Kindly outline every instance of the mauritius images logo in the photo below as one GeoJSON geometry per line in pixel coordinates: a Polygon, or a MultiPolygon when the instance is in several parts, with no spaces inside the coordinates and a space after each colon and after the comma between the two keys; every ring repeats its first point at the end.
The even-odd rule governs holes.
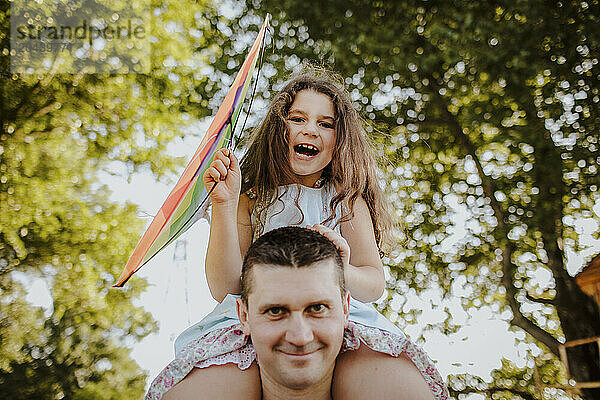
{"type": "Polygon", "coordinates": [[[51,0],[16,0],[11,3],[11,72],[16,73],[148,73],[150,68],[149,8],[145,1],[124,1],[116,0],[109,2],[97,0],[51,0]]]}

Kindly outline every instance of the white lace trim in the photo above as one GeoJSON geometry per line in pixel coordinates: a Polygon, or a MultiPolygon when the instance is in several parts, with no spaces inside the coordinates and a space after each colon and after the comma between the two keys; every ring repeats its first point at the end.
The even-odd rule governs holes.
{"type": "MultiPolygon", "coordinates": [[[[181,352],[153,381],[146,396],[147,400],[161,399],[163,395],[185,377],[194,367],[205,368],[214,365],[233,363],[243,370],[248,368],[257,357],[253,346],[236,324],[234,326],[217,330],[197,339],[186,346],[181,352]]],[[[433,363],[422,349],[407,339],[381,329],[362,325],[351,321],[344,333],[344,338],[341,351],[356,350],[363,343],[373,350],[395,356],[404,353],[414,364],[420,372],[437,400],[447,400],[449,396],[445,383],[433,363]]]]}
{"type": "Polygon", "coordinates": [[[214,365],[223,365],[229,363],[235,364],[242,370],[248,369],[256,358],[256,354],[252,344],[247,344],[242,347],[233,351],[196,363],[195,368],[205,368],[214,365]]]}

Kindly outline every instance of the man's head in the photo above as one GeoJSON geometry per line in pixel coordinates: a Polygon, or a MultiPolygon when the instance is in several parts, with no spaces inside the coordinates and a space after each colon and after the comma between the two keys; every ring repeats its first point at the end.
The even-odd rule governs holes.
{"type": "Polygon", "coordinates": [[[243,262],[241,277],[241,297],[247,303],[249,295],[252,291],[254,283],[252,272],[255,265],[270,265],[283,267],[298,268],[308,267],[320,261],[330,259],[333,263],[335,275],[342,297],[346,294],[346,290],[342,260],[338,251],[331,241],[319,233],[306,228],[290,226],[271,230],[259,238],[249,247],[243,262]]]}
{"type": "Polygon", "coordinates": [[[336,359],[342,343],[344,329],[347,325],[349,296],[345,289],[342,260],[333,243],[319,233],[300,227],[285,227],[268,232],[251,245],[246,255],[242,270],[242,299],[238,299],[238,312],[245,334],[250,335],[257,354],[263,386],[267,385],[294,390],[303,390],[321,384],[329,387],[336,359]]]}

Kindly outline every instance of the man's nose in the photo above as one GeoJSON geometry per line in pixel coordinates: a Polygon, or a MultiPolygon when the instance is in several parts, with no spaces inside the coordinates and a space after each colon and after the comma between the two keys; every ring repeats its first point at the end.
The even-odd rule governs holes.
{"type": "Polygon", "coordinates": [[[310,324],[303,315],[295,315],[290,318],[285,337],[286,341],[296,346],[303,346],[313,341],[314,340],[314,336],[312,328],[310,324]]]}

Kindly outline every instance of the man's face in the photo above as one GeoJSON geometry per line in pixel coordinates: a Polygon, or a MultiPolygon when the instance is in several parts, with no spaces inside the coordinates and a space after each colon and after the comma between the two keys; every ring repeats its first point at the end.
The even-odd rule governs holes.
{"type": "Polygon", "coordinates": [[[291,389],[302,389],[310,387],[331,377],[342,342],[344,329],[347,325],[349,295],[345,294],[343,302],[336,278],[334,260],[328,259],[314,264],[308,267],[296,268],[260,265],[254,265],[252,272],[252,288],[247,305],[239,298],[238,303],[238,311],[245,335],[250,335],[257,354],[262,380],[291,389]]]}

